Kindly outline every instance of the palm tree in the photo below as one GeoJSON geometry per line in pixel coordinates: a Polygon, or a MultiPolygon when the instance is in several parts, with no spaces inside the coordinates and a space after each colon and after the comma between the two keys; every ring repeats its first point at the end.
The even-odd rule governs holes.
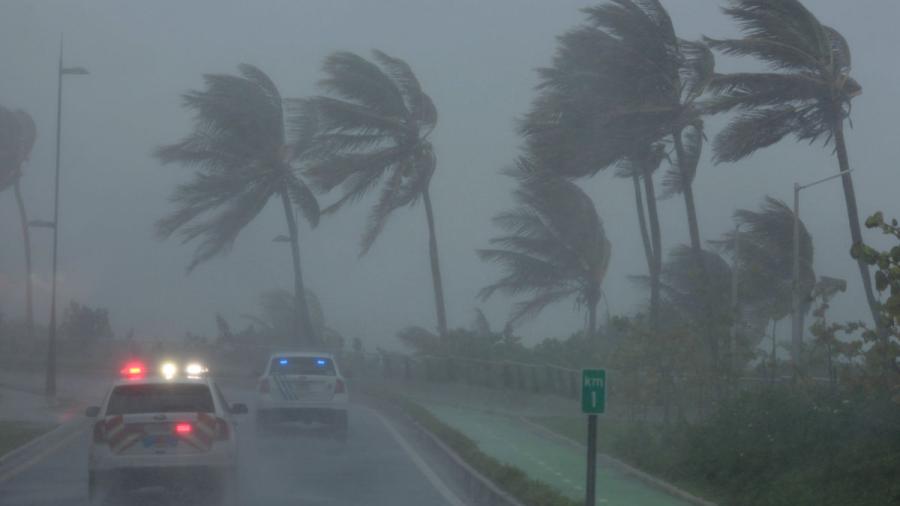
{"type": "MultiPolygon", "coordinates": [[[[776,322],[789,315],[792,309],[793,280],[792,275],[794,212],[782,201],[766,196],[758,211],[741,209],[733,213],[738,232],[725,233],[720,240],[710,241],[714,246],[733,257],[739,279],[739,298],[746,314],[761,317],[776,322]]],[[[814,251],[812,238],[801,220],[800,225],[800,283],[799,290],[802,295],[801,318],[811,309],[811,293],[816,284],[816,275],[813,267],[814,251]]],[[[792,352],[795,361],[799,360],[802,342],[792,342],[792,352]]]]}
{"type": "Polygon", "coordinates": [[[310,150],[316,125],[308,118],[298,118],[302,111],[291,108],[293,129],[286,133],[284,104],[277,88],[268,76],[252,65],[241,64],[238,75],[213,74],[204,76],[206,87],[201,91],[190,91],[183,96],[183,106],[195,112],[194,130],[180,142],[158,148],[154,155],[165,164],[177,163],[194,170],[193,179],[178,186],[169,199],[177,209],[157,223],[157,232],[163,240],[178,232],[184,243],[200,240],[188,268],[189,272],[198,265],[229,250],[239,234],[263,209],[273,196],[281,200],[289,231],[293,262],[295,303],[294,328],[295,338],[312,343],[318,342],[319,338],[312,324],[306,299],[301,267],[298,226],[295,216],[297,206],[312,226],[317,226],[320,212],[316,198],[300,176],[298,167],[310,150]]]}
{"type": "Polygon", "coordinates": [[[540,70],[540,93],[520,129],[531,149],[559,174],[568,177],[592,176],[599,171],[616,164],[634,165],[629,159],[643,160],[637,170],[621,169],[618,175],[632,179],[645,253],[652,282],[650,313],[651,327],[656,328],[659,311],[659,275],[661,268],[661,249],[656,210],[657,193],[653,185],[652,174],[667,155],[661,150],[664,142],[674,144],[675,159],[664,179],[661,198],[678,192],[684,195],[692,246],[696,259],[702,259],[700,237],[692,186],[702,147],[702,110],[696,105],[713,74],[714,62],[712,53],[702,44],[677,38],[668,14],[657,0],[613,0],[605,4],[585,9],[587,23],[562,35],[551,67],[540,70]],[[643,195],[640,187],[642,178],[644,183],[643,195]],[[647,217],[651,226],[648,234],[647,217]]]}
{"type": "Polygon", "coordinates": [[[29,158],[36,139],[36,127],[34,121],[28,113],[21,110],[11,111],[0,106],[0,192],[9,187],[13,187],[19,213],[24,245],[26,276],[26,315],[27,335],[29,342],[33,342],[34,334],[32,267],[30,235],[26,210],[20,187],[20,182],[24,165],[29,158]]]}
{"type": "Polygon", "coordinates": [[[663,197],[680,192],[685,200],[691,244],[698,257],[702,248],[692,186],[702,150],[703,131],[702,110],[697,104],[714,73],[714,56],[704,44],[680,39],[676,34],[668,13],[657,0],[612,0],[605,4],[584,9],[588,23],[563,35],[552,68],[540,70],[542,81],[540,87],[548,95],[557,95],[557,100],[545,100],[542,105],[551,105],[550,117],[559,123],[560,134],[567,138],[557,149],[566,153],[571,163],[562,172],[596,172],[621,156],[617,151],[649,142],[666,141],[674,146],[675,160],[665,178],[663,197]],[[610,139],[610,129],[620,130],[610,139]],[[586,147],[592,144],[606,145],[586,147]]]}
{"type": "Polygon", "coordinates": [[[535,316],[548,305],[574,296],[577,306],[587,309],[588,319],[586,333],[592,339],[596,333],[596,310],[601,294],[601,287],[610,259],[611,245],[606,237],[602,222],[590,198],[573,183],[560,178],[551,178],[537,174],[532,160],[519,159],[514,175],[520,182],[513,194],[518,207],[511,211],[498,214],[492,222],[508,234],[490,240],[493,248],[477,250],[482,260],[500,263],[506,272],[501,279],[483,289],[479,296],[484,300],[499,292],[511,296],[530,295],[529,299],[516,304],[509,318],[510,325],[535,316]]]}
{"type": "MultiPolygon", "coordinates": [[[[733,0],[725,12],[738,22],[746,36],[741,39],[718,40],[706,39],[711,47],[730,55],[755,57],[773,69],[769,72],[739,73],[715,76],[709,88],[718,95],[707,104],[709,112],[714,113],[736,110],[741,111],[714,140],[715,159],[717,163],[738,161],[781,140],[790,133],[799,141],[814,142],[822,137],[826,145],[833,143],[841,173],[852,242],[857,245],[862,242],[860,225],[843,127],[849,116],[851,100],[862,92],[860,84],[850,76],[851,56],[848,43],[838,31],[823,24],[797,0],[733,0]]],[[[868,303],[876,325],[882,326],[867,265],[860,260],[858,265],[868,303]]]]}
{"type": "Polygon", "coordinates": [[[429,190],[431,179],[436,167],[436,157],[429,136],[435,127],[437,119],[436,108],[407,63],[377,50],[373,52],[375,63],[351,52],[337,52],[328,57],[322,66],[326,76],[319,84],[330,96],[315,97],[307,103],[315,110],[319,120],[320,133],[318,137],[320,161],[309,167],[308,174],[321,191],[329,191],[339,186],[343,195],[325,211],[332,212],[349,202],[355,202],[381,183],[380,195],[369,216],[361,243],[361,254],[366,254],[380,234],[393,211],[405,206],[413,206],[421,199],[424,204],[429,235],[429,251],[436,310],[438,333],[444,337],[448,331],[433,210],[429,190]]]}

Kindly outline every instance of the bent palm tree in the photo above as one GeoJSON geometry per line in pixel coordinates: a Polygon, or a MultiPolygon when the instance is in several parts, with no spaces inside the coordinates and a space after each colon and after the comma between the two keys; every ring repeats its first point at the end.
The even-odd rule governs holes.
{"type": "Polygon", "coordinates": [[[497,215],[492,222],[509,234],[490,240],[494,248],[477,250],[482,260],[500,263],[505,271],[504,277],[480,291],[480,297],[485,300],[498,291],[508,296],[530,295],[530,299],[516,304],[509,318],[509,324],[513,325],[527,318],[534,317],[548,305],[574,296],[577,305],[588,311],[586,334],[593,338],[596,332],[596,310],[601,294],[601,287],[610,259],[611,245],[605,234],[602,222],[590,198],[573,183],[559,178],[535,177],[531,161],[520,160],[515,175],[519,180],[519,186],[514,192],[514,198],[518,206],[511,211],[497,215]]]}
{"type": "Polygon", "coordinates": [[[319,207],[314,195],[301,178],[296,163],[303,161],[311,146],[314,128],[308,119],[306,129],[292,129],[290,140],[285,130],[283,101],[276,87],[267,75],[253,65],[241,64],[238,76],[217,74],[204,76],[206,87],[203,91],[190,91],[183,96],[184,106],[196,112],[194,130],[180,142],[156,149],[155,156],[165,164],[176,163],[195,170],[192,181],[178,186],[169,199],[177,209],[157,223],[158,234],[165,239],[178,232],[184,243],[200,240],[188,270],[230,249],[239,234],[262,210],[273,197],[281,200],[289,231],[293,261],[295,304],[294,326],[295,338],[316,344],[318,338],[311,320],[305,294],[300,258],[298,232],[294,206],[298,207],[311,225],[316,226],[319,219],[319,207]]]}
{"type": "Polygon", "coordinates": [[[595,172],[620,157],[616,150],[632,150],[643,143],[665,141],[674,144],[675,159],[664,181],[663,197],[679,192],[684,196],[692,248],[699,255],[701,244],[692,185],[700,158],[703,136],[702,109],[696,105],[714,73],[714,56],[704,44],[680,39],[675,32],[671,19],[658,0],[612,0],[605,4],[584,9],[588,23],[563,35],[551,68],[541,70],[541,87],[547,97],[555,95],[555,99],[545,99],[538,105],[551,107],[550,117],[559,124],[561,134],[543,145],[557,144],[571,162],[562,172],[574,170],[576,174],[595,172]],[[609,137],[609,129],[619,130],[615,137],[609,137]]]}
{"type": "Polygon", "coordinates": [[[36,138],[36,127],[32,118],[27,112],[20,110],[13,112],[0,106],[0,192],[9,187],[13,188],[19,213],[24,245],[26,277],[26,314],[27,336],[29,342],[33,342],[34,334],[32,267],[30,235],[26,210],[20,187],[20,182],[24,164],[30,157],[36,138]]]}
{"type": "MultiPolygon", "coordinates": [[[[782,201],[767,196],[758,211],[739,209],[734,214],[734,221],[738,228],[737,236],[732,232],[724,234],[722,239],[710,242],[722,251],[733,256],[737,248],[737,257],[733,260],[738,270],[739,284],[739,297],[749,313],[776,321],[783,319],[792,311],[793,280],[792,266],[793,252],[793,211],[782,201]]],[[[801,220],[800,225],[800,281],[799,292],[803,294],[800,315],[802,319],[811,308],[811,293],[816,283],[816,275],[813,268],[814,252],[812,237],[801,220]]],[[[799,357],[802,342],[792,342],[792,353],[796,361],[799,357]]]]}
{"type": "Polygon", "coordinates": [[[343,194],[326,212],[335,211],[346,203],[356,201],[381,183],[381,192],[369,216],[361,243],[362,255],[368,251],[383,229],[390,215],[398,208],[415,205],[421,197],[424,204],[429,235],[429,248],[438,330],[441,336],[446,336],[447,324],[433,209],[428,187],[437,164],[429,136],[437,123],[437,111],[430,97],[423,91],[419,82],[407,63],[377,50],[373,52],[377,64],[353,53],[345,52],[334,53],[325,60],[323,69],[327,77],[320,82],[321,87],[332,96],[320,96],[309,100],[319,119],[320,133],[317,139],[321,160],[310,167],[308,173],[320,190],[329,191],[339,186],[343,194]]]}
{"type": "MultiPolygon", "coordinates": [[[[844,135],[844,121],[849,117],[851,100],[862,92],[860,84],[850,76],[851,56],[848,43],[838,31],[823,24],[797,0],[732,0],[731,6],[724,11],[738,22],[745,34],[744,39],[721,40],[707,39],[710,46],[727,54],[754,57],[766,63],[774,71],[716,75],[709,87],[718,95],[707,104],[708,110],[713,113],[737,110],[742,112],[714,139],[715,162],[735,162],[792,134],[799,141],[813,142],[824,137],[826,146],[833,141],[842,178],[852,243],[857,244],[862,242],[859,218],[844,135]]],[[[867,265],[859,259],[858,264],[868,304],[876,325],[882,326],[867,265]]]]}
{"type": "MultiPolygon", "coordinates": [[[[664,179],[662,197],[681,192],[685,200],[692,248],[696,259],[702,259],[699,229],[692,187],[702,147],[702,110],[696,105],[713,74],[714,58],[705,45],[677,38],[669,14],[657,0],[613,0],[605,4],[585,9],[587,23],[562,35],[551,67],[540,70],[540,95],[520,128],[531,149],[559,174],[568,177],[584,177],[631,158],[652,160],[666,141],[675,145],[675,160],[664,179]]],[[[637,170],[621,170],[618,175],[631,178],[634,186],[639,222],[652,283],[650,311],[651,326],[656,328],[659,311],[659,277],[662,257],[658,231],[648,233],[644,211],[644,199],[651,226],[658,223],[655,209],[657,196],[651,175],[663,157],[637,170]],[[640,187],[641,177],[644,181],[643,196],[640,187]]]]}

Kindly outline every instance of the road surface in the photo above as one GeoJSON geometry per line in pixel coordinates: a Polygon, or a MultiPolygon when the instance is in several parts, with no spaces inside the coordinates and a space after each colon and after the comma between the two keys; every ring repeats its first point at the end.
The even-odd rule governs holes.
{"type": "MultiPolygon", "coordinates": [[[[241,417],[237,431],[241,454],[239,473],[241,504],[265,506],[329,505],[338,506],[366,505],[371,506],[461,506],[460,501],[395,426],[367,407],[352,403],[350,414],[350,436],[346,443],[332,440],[314,428],[296,427],[257,437],[252,414],[241,417]]],[[[12,469],[0,469],[0,503],[4,506],[64,506],[87,505],[86,468],[89,432],[82,431],[38,452],[46,455],[12,469]]],[[[177,497],[151,491],[129,497],[128,506],[146,504],[175,506],[183,503],[177,497]]],[[[230,402],[245,402],[252,405],[246,395],[225,390],[230,402]]],[[[190,506],[203,506],[191,501],[190,506]]]]}

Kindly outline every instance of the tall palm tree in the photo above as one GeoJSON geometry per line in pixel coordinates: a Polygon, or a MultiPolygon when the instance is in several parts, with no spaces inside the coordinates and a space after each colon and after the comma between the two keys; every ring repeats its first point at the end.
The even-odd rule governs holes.
{"type": "Polygon", "coordinates": [[[293,127],[288,132],[285,125],[285,106],[277,88],[268,76],[252,65],[241,64],[238,75],[213,74],[204,76],[205,90],[187,92],[183,97],[183,106],[195,112],[194,130],[180,142],[158,148],[154,155],[165,164],[176,163],[194,170],[193,179],[178,186],[169,199],[177,209],[157,223],[158,234],[165,239],[177,232],[184,242],[200,240],[188,270],[230,249],[239,234],[263,209],[273,197],[281,201],[289,231],[293,263],[295,304],[295,338],[313,344],[319,340],[311,320],[302,277],[298,228],[295,215],[297,207],[312,226],[318,225],[320,211],[316,198],[300,176],[299,167],[310,150],[315,128],[310,118],[296,118],[302,111],[291,109],[293,127]]]}
{"type": "MultiPolygon", "coordinates": [[[[664,179],[662,197],[681,192],[685,199],[691,242],[696,259],[702,259],[700,237],[692,186],[702,147],[702,109],[696,105],[713,74],[714,58],[705,45],[677,38],[669,14],[657,0],[612,0],[604,4],[584,9],[588,22],[562,35],[551,67],[540,70],[540,93],[520,129],[532,149],[560,174],[569,177],[584,177],[632,158],[652,160],[663,143],[674,145],[675,159],[664,179]]],[[[631,178],[634,185],[639,222],[652,283],[650,312],[652,327],[658,320],[658,279],[662,257],[658,233],[647,232],[646,216],[652,225],[659,223],[655,210],[657,195],[651,175],[658,165],[658,161],[638,170],[621,170],[618,175],[631,178]],[[640,187],[640,178],[644,181],[643,196],[640,187]]]]}
{"type": "MultiPolygon", "coordinates": [[[[850,76],[851,56],[848,43],[838,31],[823,24],[797,0],[731,0],[731,6],[724,11],[737,21],[746,36],[742,39],[706,40],[711,47],[726,54],[753,57],[767,64],[772,71],[716,75],[709,87],[718,95],[708,103],[708,110],[712,113],[736,110],[741,111],[716,138],[714,144],[715,162],[735,162],[792,134],[798,141],[814,142],[822,137],[826,145],[833,143],[841,172],[852,243],[858,245],[862,240],[858,212],[844,134],[844,121],[849,118],[851,100],[862,92],[860,84],[850,76]]],[[[867,265],[860,260],[858,265],[868,303],[876,325],[882,326],[867,265]]]]}
{"type": "MultiPolygon", "coordinates": [[[[793,277],[792,269],[794,212],[782,201],[766,196],[758,210],[739,209],[733,214],[738,231],[725,233],[720,240],[709,241],[720,250],[733,256],[738,251],[734,263],[738,270],[739,284],[739,296],[746,313],[777,322],[787,316],[792,311],[793,277]]],[[[813,267],[814,251],[812,238],[801,220],[800,225],[800,267],[801,319],[811,310],[811,293],[816,283],[816,275],[813,267]]],[[[792,351],[795,361],[799,358],[803,342],[792,342],[792,351]]]]}
{"type": "Polygon", "coordinates": [[[25,162],[29,159],[36,139],[36,127],[34,121],[28,113],[21,110],[11,111],[0,106],[0,192],[9,187],[13,187],[19,213],[24,245],[26,276],[26,314],[27,336],[29,342],[33,342],[34,334],[32,271],[32,264],[30,238],[27,215],[23,197],[21,192],[20,183],[25,162]]]}
{"type": "Polygon", "coordinates": [[[560,178],[539,177],[535,174],[533,161],[519,160],[515,176],[520,182],[513,195],[518,206],[511,211],[498,214],[492,222],[508,234],[490,240],[493,248],[477,250],[482,260],[496,262],[503,266],[505,274],[501,279],[483,289],[479,295],[484,300],[499,292],[511,296],[528,294],[531,298],[516,304],[509,318],[509,324],[513,325],[527,318],[535,316],[548,305],[574,296],[577,305],[587,310],[588,318],[586,333],[592,339],[596,333],[596,310],[601,294],[601,286],[609,264],[611,245],[605,234],[602,222],[590,198],[573,183],[560,178]]]}
{"type": "Polygon", "coordinates": [[[692,248],[698,255],[702,248],[692,186],[702,150],[704,110],[697,105],[714,73],[714,56],[705,44],[680,39],[675,32],[671,19],[658,0],[612,0],[607,3],[584,9],[588,23],[563,35],[551,68],[541,70],[542,81],[540,88],[560,98],[546,102],[555,109],[553,117],[564,128],[559,134],[569,138],[555,149],[569,152],[570,170],[580,173],[597,170],[617,157],[616,150],[635,146],[621,141],[629,139],[635,143],[664,141],[674,146],[674,161],[665,179],[663,197],[679,192],[684,196],[692,248]],[[606,142],[611,128],[621,130],[618,135],[606,142]],[[584,154],[573,154],[570,150],[580,148],[584,154]],[[609,144],[585,149],[587,144],[609,144]]]}
{"type": "Polygon", "coordinates": [[[413,206],[421,199],[424,205],[429,236],[429,249],[438,331],[441,336],[446,336],[447,323],[433,211],[429,187],[436,165],[436,157],[429,137],[436,125],[437,110],[407,63],[377,50],[373,52],[374,62],[350,52],[337,52],[326,58],[322,68],[326,76],[319,84],[328,95],[315,97],[308,102],[318,116],[320,134],[317,139],[321,160],[310,167],[307,173],[320,190],[329,191],[339,186],[343,195],[326,212],[336,211],[346,203],[357,201],[376,186],[381,185],[380,195],[369,216],[361,243],[361,254],[365,254],[380,234],[393,211],[406,206],[413,206]]]}

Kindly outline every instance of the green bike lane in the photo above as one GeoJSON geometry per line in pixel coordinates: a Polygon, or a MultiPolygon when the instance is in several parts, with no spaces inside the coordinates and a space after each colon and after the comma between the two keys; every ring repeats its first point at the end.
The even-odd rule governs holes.
{"type": "MultiPolygon", "coordinates": [[[[585,465],[585,454],[574,447],[539,435],[515,418],[443,404],[424,402],[424,406],[441,420],[464,433],[478,444],[481,450],[502,462],[518,467],[531,477],[549,484],[574,499],[582,499],[584,495],[585,465]]],[[[615,468],[604,465],[602,459],[598,463],[597,490],[597,504],[607,506],[690,506],[690,504],[649,485],[642,481],[615,468]]]]}

